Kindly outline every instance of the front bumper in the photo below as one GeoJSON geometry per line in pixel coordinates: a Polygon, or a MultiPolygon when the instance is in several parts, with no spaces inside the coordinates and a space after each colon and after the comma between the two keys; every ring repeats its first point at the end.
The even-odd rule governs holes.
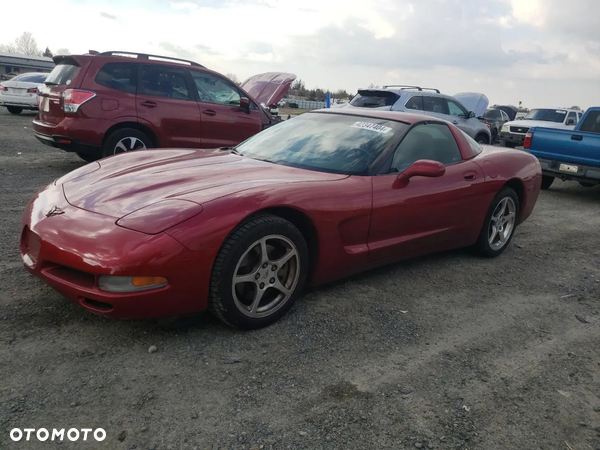
{"type": "Polygon", "coordinates": [[[504,141],[510,143],[520,146],[522,146],[524,142],[525,135],[516,133],[506,132],[501,131],[499,135],[499,138],[504,141]]]}
{"type": "Polygon", "coordinates": [[[212,262],[203,257],[202,252],[192,252],[167,234],[148,235],[119,227],[115,224],[116,218],[86,211],[68,204],[63,193],[62,186],[50,185],[35,196],[29,203],[24,213],[20,245],[22,260],[28,271],[45,282],[73,302],[96,314],[117,318],[133,319],[162,317],[187,314],[206,310],[212,262]],[[159,276],[167,278],[169,285],[156,289],[131,293],[113,293],[99,290],[98,279],[101,275],[144,276],[159,276]],[[53,214],[47,215],[53,207],[59,207],[53,214]]]}
{"type": "Polygon", "coordinates": [[[588,166],[575,163],[541,159],[539,159],[542,169],[543,175],[550,176],[564,180],[574,181],[588,183],[600,184],[600,167],[588,166]],[[560,169],[561,164],[577,167],[577,173],[571,172],[560,169]]]}

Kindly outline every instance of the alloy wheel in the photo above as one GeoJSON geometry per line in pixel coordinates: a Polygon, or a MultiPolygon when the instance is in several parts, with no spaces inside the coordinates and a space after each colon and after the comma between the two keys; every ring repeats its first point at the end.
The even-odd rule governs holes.
{"type": "Polygon", "coordinates": [[[516,218],[516,205],[514,201],[511,197],[504,197],[497,205],[491,217],[488,235],[488,240],[490,247],[494,250],[502,249],[510,239],[514,229],[516,218]]]}
{"type": "Polygon", "coordinates": [[[125,137],[118,141],[114,148],[113,154],[116,154],[135,150],[139,150],[146,149],[146,146],[143,141],[135,137],[125,137]]]}

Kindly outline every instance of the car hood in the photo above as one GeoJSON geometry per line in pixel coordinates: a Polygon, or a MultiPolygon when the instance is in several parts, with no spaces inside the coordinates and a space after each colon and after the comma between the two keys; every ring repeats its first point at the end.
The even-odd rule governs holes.
{"type": "Polygon", "coordinates": [[[553,122],[549,121],[531,120],[517,120],[513,121],[509,121],[504,124],[506,126],[519,127],[528,128],[537,127],[556,128],[560,128],[567,127],[562,123],[553,122]]]}
{"type": "Polygon", "coordinates": [[[278,103],[289,90],[293,81],[296,79],[296,75],[289,73],[269,72],[252,76],[242,83],[240,86],[258,102],[267,106],[278,103]]]}
{"type": "Polygon", "coordinates": [[[457,100],[470,111],[474,112],[476,117],[479,117],[483,115],[489,104],[489,100],[484,94],[471,92],[462,93],[456,94],[453,97],[457,100]]]}
{"type": "Polygon", "coordinates": [[[160,149],[125,153],[86,165],[57,180],[56,184],[62,184],[65,197],[71,205],[88,211],[119,218],[136,210],[163,200],[174,199],[188,200],[200,204],[249,189],[271,187],[275,185],[299,182],[332,181],[347,178],[347,175],[333,174],[294,168],[238,156],[225,151],[213,150],[160,149]]]}

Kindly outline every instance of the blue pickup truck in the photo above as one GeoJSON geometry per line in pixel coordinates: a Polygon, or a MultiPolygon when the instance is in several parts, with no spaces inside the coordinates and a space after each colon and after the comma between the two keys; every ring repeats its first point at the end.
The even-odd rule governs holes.
{"type": "Polygon", "coordinates": [[[586,187],[590,187],[600,184],[600,107],[592,107],[587,110],[573,130],[564,130],[539,127],[532,127],[526,135],[524,142],[524,149],[537,157],[541,164],[543,176],[542,189],[548,189],[556,178],[575,181],[586,187]]]}

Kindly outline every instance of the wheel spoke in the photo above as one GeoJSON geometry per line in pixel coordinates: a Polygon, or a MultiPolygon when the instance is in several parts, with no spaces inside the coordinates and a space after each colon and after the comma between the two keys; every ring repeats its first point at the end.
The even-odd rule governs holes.
{"type": "Polygon", "coordinates": [[[503,224],[505,224],[509,222],[514,218],[515,214],[516,213],[510,213],[506,215],[505,215],[502,220],[503,220],[503,224]]]}
{"type": "Polygon", "coordinates": [[[137,138],[133,137],[131,137],[130,140],[130,150],[134,150],[136,146],[137,140],[138,142],[137,138]]]}
{"type": "Polygon", "coordinates": [[[267,240],[268,239],[264,238],[260,240],[260,247],[261,257],[260,255],[261,260],[261,264],[267,263],[269,262],[267,246],[267,240]]]}
{"type": "Polygon", "coordinates": [[[254,314],[256,311],[265,292],[265,291],[266,290],[257,288],[256,291],[255,297],[253,301],[250,309],[250,313],[254,314]]]}
{"type": "Polygon", "coordinates": [[[272,286],[275,290],[276,289],[282,293],[287,297],[289,294],[290,296],[291,291],[284,286],[283,285],[278,279],[272,286]]]}
{"type": "Polygon", "coordinates": [[[293,257],[297,255],[296,251],[293,249],[289,249],[284,256],[276,260],[270,262],[280,268],[293,257]]]}
{"type": "Polygon", "coordinates": [[[490,244],[493,244],[496,237],[498,233],[498,227],[496,226],[492,226],[492,234],[489,239],[490,244]]]}
{"type": "MultiPolygon", "coordinates": [[[[128,149],[123,143],[123,141],[119,141],[117,145],[116,146],[115,150],[118,149],[124,152],[127,152],[128,150],[128,149]]],[[[116,154],[116,151],[115,152],[116,154]]]]}
{"type": "Polygon", "coordinates": [[[251,274],[241,275],[237,275],[234,280],[235,284],[246,283],[256,283],[255,275],[256,274],[252,273],[251,274]]]}

